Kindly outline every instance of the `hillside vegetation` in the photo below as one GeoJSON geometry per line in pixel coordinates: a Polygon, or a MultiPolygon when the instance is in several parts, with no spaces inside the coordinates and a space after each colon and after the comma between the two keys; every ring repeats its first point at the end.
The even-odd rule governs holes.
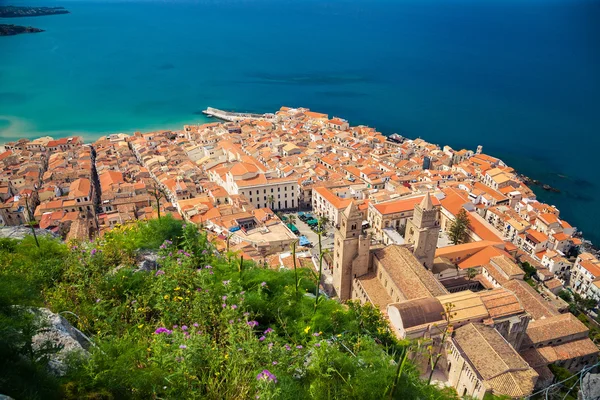
{"type": "Polygon", "coordinates": [[[39,248],[32,236],[20,241],[4,239],[0,242],[0,393],[19,399],[383,399],[456,399],[453,389],[441,390],[419,379],[419,373],[406,352],[407,344],[398,342],[389,331],[379,312],[372,307],[351,303],[344,305],[323,296],[315,302],[315,279],[311,271],[302,269],[297,271],[265,269],[232,254],[219,254],[201,231],[168,217],[116,228],[97,241],[86,243],[65,243],[46,237],[38,237],[39,248]],[[88,355],[73,355],[68,362],[68,370],[64,376],[56,377],[48,373],[48,358],[53,349],[33,349],[31,340],[37,329],[26,307],[46,307],[56,313],[66,311],[62,315],[92,340],[88,355]],[[136,256],[141,250],[156,250],[159,256],[159,270],[137,271],[136,256]]]}

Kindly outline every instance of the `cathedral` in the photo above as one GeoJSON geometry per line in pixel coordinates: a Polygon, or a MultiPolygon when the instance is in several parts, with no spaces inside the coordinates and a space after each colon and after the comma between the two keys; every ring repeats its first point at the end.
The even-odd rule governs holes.
{"type": "Polygon", "coordinates": [[[434,297],[448,293],[426,268],[432,268],[440,228],[439,224],[438,211],[433,205],[430,195],[426,194],[421,202],[415,206],[413,217],[408,221],[406,231],[406,244],[386,246],[376,245],[372,247],[370,234],[362,229],[363,216],[353,202],[342,213],[339,228],[335,231],[334,244],[333,278],[335,291],[340,300],[358,299],[369,301],[384,311],[389,303],[423,297],[434,297]]]}

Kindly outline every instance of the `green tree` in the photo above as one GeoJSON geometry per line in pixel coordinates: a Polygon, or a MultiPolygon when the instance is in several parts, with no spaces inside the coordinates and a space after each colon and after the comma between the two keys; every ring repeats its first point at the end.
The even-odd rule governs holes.
{"type": "Polygon", "coordinates": [[[271,205],[270,207],[272,211],[274,209],[274,205],[275,199],[273,195],[272,194],[267,197],[267,202],[271,205]]]}
{"type": "Polygon", "coordinates": [[[477,274],[478,273],[476,269],[474,268],[468,268],[467,271],[467,276],[468,280],[472,280],[477,274]]]}
{"type": "Polygon", "coordinates": [[[462,207],[451,224],[448,233],[449,238],[452,244],[460,244],[465,243],[468,239],[468,233],[471,228],[470,221],[468,217],[467,211],[462,207]]]}

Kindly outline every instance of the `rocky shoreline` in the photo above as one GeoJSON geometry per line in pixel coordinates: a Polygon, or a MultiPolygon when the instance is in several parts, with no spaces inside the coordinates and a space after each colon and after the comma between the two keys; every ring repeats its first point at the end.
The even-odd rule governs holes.
{"type": "Polygon", "coordinates": [[[29,26],[29,27],[15,25],[9,24],[0,24],[0,36],[9,36],[28,33],[35,33],[44,32],[44,30],[37,28],[29,26]]]}

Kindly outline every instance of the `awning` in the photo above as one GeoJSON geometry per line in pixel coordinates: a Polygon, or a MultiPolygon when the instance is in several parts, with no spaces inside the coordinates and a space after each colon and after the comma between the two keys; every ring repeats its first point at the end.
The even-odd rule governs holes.
{"type": "Polygon", "coordinates": [[[300,236],[299,239],[299,245],[301,246],[305,246],[310,245],[310,241],[304,236],[300,236]]]}

